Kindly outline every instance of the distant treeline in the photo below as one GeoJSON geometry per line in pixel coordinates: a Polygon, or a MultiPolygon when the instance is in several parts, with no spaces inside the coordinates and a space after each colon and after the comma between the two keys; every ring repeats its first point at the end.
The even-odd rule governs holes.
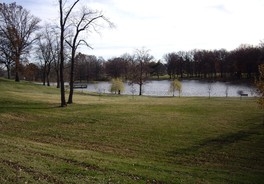
{"type": "MultiPolygon", "coordinates": [[[[264,62],[264,48],[261,43],[258,47],[246,45],[242,45],[235,50],[229,51],[223,49],[219,50],[198,50],[174,52],[165,54],[162,61],[157,61],[153,58],[139,63],[134,55],[126,54],[119,57],[114,57],[108,60],[105,60],[101,57],[97,58],[96,56],[82,54],[82,53],[77,54],[76,58],[75,77],[75,81],[92,81],[109,80],[112,78],[121,78],[125,80],[131,79],[131,75],[135,75],[136,71],[135,65],[140,64],[139,68],[149,79],[154,78],[158,79],[162,76],[166,76],[171,79],[180,78],[193,78],[213,80],[238,80],[245,79],[254,80],[258,75],[258,65],[264,62]]],[[[28,63],[28,64],[20,66],[21,73],[24,78],[28,80],[45,81],[42,76],[48,76],[43,73],[48,72],[49,79],[46,81],[57,81],[56,65],[51,63],[48,68],[40,63],[28,63]]],[[[67,62],[65,72],[67,82],[67,62]]]]}
{"type": "Polygon", "coordinates": [[[171,53],[165,55],[165,57],[167,72],[170,76],[172,78],[178,77],[183,78],[191,78],[218,79],[230,80],[251,79],[255,79],[258,75],[258,66],[264,62],[264,47],[256,47],[245,45],[241,45],[240,47],[232,51],[228,51],[223,49],[219,50],[195,50],[187,52],[183,52],[171,53]]]}

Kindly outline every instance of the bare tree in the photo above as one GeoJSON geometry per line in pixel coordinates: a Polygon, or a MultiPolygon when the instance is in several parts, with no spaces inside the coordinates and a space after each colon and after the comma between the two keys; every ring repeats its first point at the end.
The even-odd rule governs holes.
{"type": "Polygon", "coordinates": [[[71,21],[72,33],[73,33],[70,40],[66,40],[67,44],[70,46],[71,50],[71,56],[70,61],[71,65],[70,70],[70,89],[68,101],[67,103],[69,104],[73,103],[73,91],[74,75],[75,57],[77,48],[82,44],[86,45],[87,47],[92,48],[86,41],[85,39],[80,38],[81,36],[80,34],[85,31],[90,32],[94,31],[98,32],[98,27],[102,26],[105,22],[111,27],[114,25],[100,12],[96,10],[91,10],[83,6],[82,10],[72,17],[71,16],[71,21]]]}
{"type": "Polygon", "coordinates": [[[125,70],[124,68],[125,73],[125,77],[124,75],[125,80],[131,80],[132,73],[131,70],[133,69],[135,57],[134,55],[131,55],[127,53],[126,53],[122,55],[121,56],[121,57],[124,63],[125,67],[124,66],[125,70]]]}
{"type": "Polygon", "coordinates": [[[10,47],[9,43],[5,37],[1,36],[0,37],[0,44],[1,42],[0,49],[0,64],[3,64],[5,67],[7,71],[7,75],[9,80],[11,77],[11,67],[12,67],[14,62],[13,61],[11,55],[12,57],[12,52],[10,51],[10,47]]]}
{"type": "Polygon", "coordinates": [[[133,84],[138,84],[139,86],[139,95],[142,95],[142,91],[143,83],[144,85],[147,80],[148,76],[148,68],[149,64],[148,64],[153,58],[154,57],[149,54],[149,50],[147,50],[144,48],[140,49],[137,49],[135,52],[135,59],[133,63],[132,62],[132,67],[130,79],[131,80],[130,83],[133,84]]]}
{"type": "Polygon", "coordinates": [[[64,0],[59,0],[60,19],[60,82],[61,100],[61,107],[67,106],[67,104],[65,99],[65,95],[64,76],[64,59],[65,61],[64,52],[64,46],[65,36],[65,32],[67,25],[67,21],[73,9],[77,4],[79,1],[80,0],[76,0],[67,10],[65,7],[65,2],[62,1],[64,0]]]}
{"type": "Polygon", "coordinates": [[[173,80],[177,78],[176,75],[178,75],[180,70],[180,63],[182,62],[182,58],[176,53],[173,52],[173,53],[166,54],[164,57],[164,58],[167,63],[167,71],[170,77],[170,79],[174,79],[173,80]]]}
{"type": "Polygon", "coordinates": [[[43,31],[41,32],[41,36],[39,37],[37,45],[37,54],[40,59],[44,61],[43,68],[43,85],[45,85],[47,79],[47,85],[50,86],[50,80],[51,64],[56,61],[57,55],[56,49],[57,45],[56,38],[51,34],[55,31],[52,28],[52,26],[48,24],[47,23],[44,27],[43,31]]]}
{"type": "Polygon", "coordinates": [[[16,75],[15,80],[19,82],[19,68],[20,62],[22,55],[27,54],[32,44],[36,39],[34,32],[39,29],[38,24],[41,20],[33,16],[26,10],[21,6],[20,6],[15,3],[8,4],[0,3],[0,28],[1,36],[3,36],[7,39],[11,55],[10,56],[15,63],[15,69],[16,75]]]}

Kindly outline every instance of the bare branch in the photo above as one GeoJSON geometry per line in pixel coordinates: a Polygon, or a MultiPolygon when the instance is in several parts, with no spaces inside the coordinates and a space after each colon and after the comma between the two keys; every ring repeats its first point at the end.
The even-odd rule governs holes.
{"type": "MultiPolygon", "coordinates": [[[[64,26],[66,24],[67,20],[71,13],[73,9],[79,1],[80,0],[76,0],[73,4],[68,11],[67,13],[66,11],[66,15],[64,19],[64,26]]],[[[65,4],[67,2],[66,0],[65,4]]],[[[58,0],[61,1],[63,0],[58,0]]]]}
{"type": "Polygon", "coordinates": [[[64,41],[72,48],[73,47],[71,43],[67,40],[64,41]]]}
{"type": "Polygon", "coordinates": [[[77,45],[77,46],[82,44],[80,43],[82,42],[88,47],[91,49],[93,49],[93,47],[92,47],[84,40],[79,40],[78,44],[77,45]]]}

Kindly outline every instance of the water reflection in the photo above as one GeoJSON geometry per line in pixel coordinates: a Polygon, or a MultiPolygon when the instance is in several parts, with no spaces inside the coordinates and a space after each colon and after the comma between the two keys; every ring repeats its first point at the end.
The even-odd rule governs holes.
{"type": "MultiPolygon", "coordinates": [[[[212,82],[214,83],[203,82],[196,80],[181,80],[182,85],[182,89],[181,96],[209,96],[210,91],[210,96],[221,97],[229,96],[230,97],[234,97],[239,96],[237,91],[242,91],[249,96],[257,96],[256,89],[252,86],[244,85],[240,84],[236,84],[221,82],[212,82]]],[[[172,93],[169,92],[170,80],[163,80],[161,81],[150,81],[146,83],[143,87],[143,95],[156,96],[172,96],[172,93]]],[[[90,92],[107,93],[111,93],[109,92],[110,86],[110,82],[97,82],[95,83],[89,83],[87,88],[81,90],[86,90],[90,92]]],[[[139,91],[139,86],[135,84],[134,86],[129,85],[125,82],[125,90],[122,94],[138,95],[139,91]]],[[[177,95],[177,91],[176,93],[175,95],[177,95]]]]}

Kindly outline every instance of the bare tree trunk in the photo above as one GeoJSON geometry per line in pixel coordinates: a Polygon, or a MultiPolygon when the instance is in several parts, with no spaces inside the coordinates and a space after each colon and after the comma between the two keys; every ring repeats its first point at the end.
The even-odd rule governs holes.
{"type": "Polygon", "coordinates": [[[48,72],[47,75],[47,86],[50,86],[50,72],[48,72]]]}
{"type": "Polygon", "coordinates": [[[60,88],[60,79],[59,70],[56,70],[56,74],[57,82],[57,88],[60,88]]]}
{"type": "Polygon", "coordinates": [[[46,83],[46,63],[45,61],[43,72],[43,84],[45,87],[46,83]]]}
{"type": "Polygon", "coordinates": [[[139,96],[143,95],[142,94],[142,90],[143,78],[143,61],[140,61],[140,75],[139,88],[140,86],[139,92],[139,96]]]}
{"type": "Polygon", "coordinates": [[[64,77],[64,39],[65,23],[67,19],[67,16],[64,21],[63,12],[63,4],[62,0],[59,0],[60,10],[60,29],[61,33],[60,38],[60,83],[61,101],[61,107],[63,107],[67,106],[67,104],[65,98],[65,94],[64,77]]]}
{"type": "Polygon", "coordinates": [[[63,75],[64,67],[64,41],[65,41],[64,37],[64,33],[66,28],[65,28],[67,20],[68,19],[71,12],[75,6],[79,1],[80,0],[76,0],[67,12],[64,18],[63,4],[62,0],[59,0],[60,12],[60,27],[61,31],[60,40],[60,75],[60,81],[61,87],[60,85],[61,93],[61,107],[67,106],[67,104],[65,98],[65,94],[64,77],[64,73],[63,75]]]}
{"type": "Polygon", "coordinates": [[[8,63],[7,68],[8,79],[12,78],[11,77],[10,70],[10,65],[8,63]]]}
{"type": "Polygon", "coordinates": [[[15,66],[15,81],[18,82],[20,81],[19,76],[19,57],[16,57],[15,66]]]}
{"type": "Polygon", "coordinates": [[[61,34],[61,50],[60,54],[61,58],[60,63],[60,84],[61,100],[61,107],[63,107],[67,106],[65,98],[65,93],[64,78],[64,44],[63,46],[64,38],[64,27],[61,34]]]}
{"type": "Polygon", "coordinates": [[[47,86],[50,86],[50,78],[51,64],[51,60],[48,64],[47,77],[47,86]]]}
{"type": "Polygon", "coordinates": [[[73,90],[74,76],[74,58],[73,58],[75,54],[76,53],[72,53],[71,70],[70,68],[70,90],[68,100],[68,102],[66,103],[71,104],[73,103],[73,90]]]}
{"type": "MultiPolygon", "coordinates": [[[[67,106],[65,98],[65,93],[64,78],[64,74],[63,76],[64,68],[64,62],[61,61],[60,66],[60,83],[61,99],[61,107],[63,107],[67,106]]],[[[63,55],[63,51],[62,54],[60,55],[63,55]]]]}
{"type": "Polygon", "coordinates": [[[18,82],[20,82],[18,71],[16,71],[15,81],[18,82]]]}
{"type": "Polygon", "coordinates": [[[142,84],[139,84],[139,96],[143,95],[142,94],[142,84]]]}

